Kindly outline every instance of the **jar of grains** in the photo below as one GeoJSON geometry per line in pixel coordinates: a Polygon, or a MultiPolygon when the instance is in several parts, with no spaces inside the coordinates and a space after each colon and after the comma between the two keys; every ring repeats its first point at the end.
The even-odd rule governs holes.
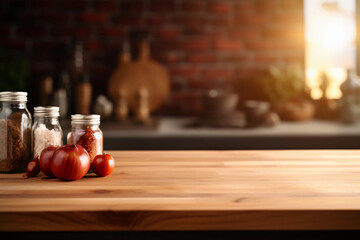
{"type": "Polygon", "coordinates": [[[31,129],[32,121],[31,116],[27,108],[27,92],[0,92],[0,172],[4,173],[17,172],[25,172],[27,164],[31,159],[31,129]]]}
{"type": "Polygon", "coordinates": [[[34,122],[32,130],[33,148],[33,157],[39,157],[43,149],[51,145],[54,146],[61,146],[63,141],[62,142],[63,133],[58,119],[60,114],[59,111],[59,107],[34,107],[34,122]]]}
{"type": "Polygon", "coordinates": [[[78,144],[84,147],[87,151],[89,153],[91,162],[92,162],[95,156],[99,154],[103,154],[103,134],[99,127],[100,123],[100,115],[86,115],[76,114],[71,116],[71,121],[72,129],[69,133],[67,137],[67,144],[78,144]]]}

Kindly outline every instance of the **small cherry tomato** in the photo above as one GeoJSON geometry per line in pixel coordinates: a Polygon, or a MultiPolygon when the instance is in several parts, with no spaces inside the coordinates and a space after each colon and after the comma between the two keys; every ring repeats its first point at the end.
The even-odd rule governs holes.
{"type": "Polygon", "coordinates": [[[110,174],[113,170],[115,166],[115,162],[112,156],[108,154],[105,154],[101,155],[96,155],[92,163],[92,168],[95,174],[99,176],[104,177],[110,174]]]}
{"type": "Polygon", "coordinates": [[[27,171],[25,175],[22,177],[26,178],[29,178],[37,176],[39,173],[40,172],[39,161],[38,157],[35,158],[28,163],[27,167],[27,171]]]}

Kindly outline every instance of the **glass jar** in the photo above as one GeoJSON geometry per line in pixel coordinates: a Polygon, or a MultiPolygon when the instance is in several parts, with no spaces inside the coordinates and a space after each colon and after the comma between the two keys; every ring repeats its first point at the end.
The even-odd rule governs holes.
{"type": "Polygon", "coordinates": [[[100,115],[85,115],[77,114],[71,116],[71,121],[72,129],[69,133],[67,137],[67,144],[78,144],[84,147],[87,151],[89,153],[91,162],[92,162],[95,156],[99,154],[103,154],[103,134],[99,127],[100,123],[100,115]]]}
{"type": "Polygon", "coordinates": [[[33,157],[39,157],[43,149],[51,145],[54,146],[62,146],[63,144],[62,137],[63,139],[63,133],[58,119],[60,114],[59,111],[59,107],[34,107],[34,122],[32,130],[32,137],[33,143],[32,141],[33,151],[33,157]]]}
{"type": "Polygon", "coordinates": [[[0,172],[4,173],[25,172],[27,164],[31,159],[31,130],[32,122],[31,115],[27,108],[27,92],[0,92],[0,172]]]}

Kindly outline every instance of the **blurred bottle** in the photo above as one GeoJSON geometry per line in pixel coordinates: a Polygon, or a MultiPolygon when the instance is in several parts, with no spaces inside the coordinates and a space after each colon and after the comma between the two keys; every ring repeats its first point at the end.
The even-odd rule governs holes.
{"type": "Polygon", "coordinates": [[[117,96],[117,98],[115,104],[116,108],[115,109],[115,118],[118,120],[124,120],[128,118],[129,111],[128,107],[127,92],[123,89],[119,89],[117,96]]]}
{"type": "Polygon", "coordinates": [[[64,118],[68,116],[70,103],[69,104],[70,86],[70,77],[68,73],[69,72],[63,71],[55,78],[55,90],[53,94],[52,103],[53,106],[59,106],[60,108],[60,118],[64,118]]]}
{"type": "Polygon", "coordinates": [[[71,106],[70,110],[71,114],[78,113],[78,104],[78,100],[79,96],[77,95],[79,91],[83,91],[81,86],[79,90],[78,89],[78,85],[81,80],[80,79],[80,78],[84,78],[84,60],[83,43],[80,41],[76,41],[74,45],[73,60],[72,70],[71,77],[71,102],[70,106],[71,106]]]}
{"type": "Polygon", "coordinates": [[[39,93],[40,99],[40,105],[43,106],[49,106],[51,99],[53,91],[53,79],[50,75],[41,80],[40,85],[40,95],[39,93]]]}
{"type": "Polygon", "coordinates": [[[92,87],[90,82],[89,75],[87,72],[83,72],[79,77],[78,79],[78,83],[76,89],[76,113],[82,114],[85,115],[90,114],[90,108],[92,96],[92,87]]]}
{"type": "MultiPolygon", "coordinates": [[[[128,98],[127,91],[124,89],[118,89],[115,101],[115,118],[118,120],[124,120],[128,118],[129,111],[128,102],[128,98]]],[[[122,48],[118,58],[118,66],[119,68],[124,65],[130,62],[131,58],[130,50],[130,46],[128,42],[126,41],[122,44],[122,48]]]]}
{"type": "Polygon", "coordinates": [[[149,94],[148,95],[148,90],[145,88],[140,88],[138,91],[136,96],[137,100],[137,105],[135,111],[135,121],[139,123],[145,123],[149,121],[150,115],[148,100],[149,94]]]}
{"type": "Polygon", "coordinates": [[[120,66],[131,61],[130,45],[128,41],[125,41],[122,45],[120,53],[118,59],[118,65],[120,66]]]}

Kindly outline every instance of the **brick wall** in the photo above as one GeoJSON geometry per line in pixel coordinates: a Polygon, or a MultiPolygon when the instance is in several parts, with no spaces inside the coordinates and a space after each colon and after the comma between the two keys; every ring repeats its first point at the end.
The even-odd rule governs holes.
{"type": "MultiPolygon", "coordinates": [[[[116,64],[116,55],[124,39],[129,31],[136,28],[147,28],[150,33],[153,58],[166,65],[171,75],[172,94],[162,111],[167,114],[193,114],[201,109],[200,95],[203,90],[224,85],[236,88],[244,98],[258,97],[255,78],[265,69],[272,64],[282,64],[292,61],[304,61],[304,43],[303,0],[297,0],[118,0],[1,0],[0,5],[0,46],[10,50],[19,50],[29,56],[31,69],[30,84],[37,83],[45,73],[57,70],[68,66],[61,66],[67,59],[53,63],[52,53],[59,44],[70,44],[74,37],[84,40],[86,69],[90,72],[96,94],[106,92],[106,86],[103,82],[108,79],[116,64]]],[[[32,96],[36,95],[36,91],[32,90],[32,96]]]]}

